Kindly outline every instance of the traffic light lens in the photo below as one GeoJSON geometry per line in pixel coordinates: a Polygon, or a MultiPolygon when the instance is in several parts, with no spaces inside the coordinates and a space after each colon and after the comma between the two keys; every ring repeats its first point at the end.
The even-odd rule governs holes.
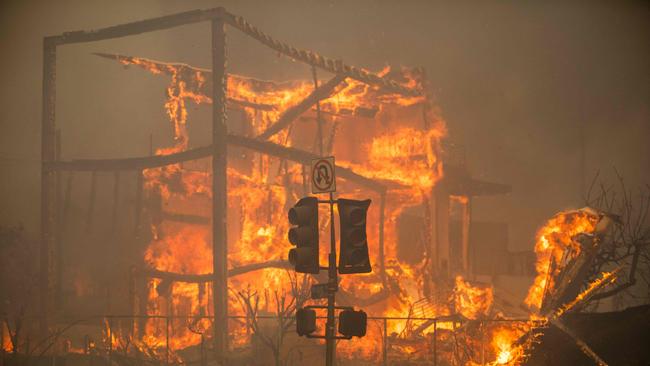
{"type": "Polygon", "coordinates": [[[363,243],[366,239],[366,235],[365,228],[355,228],[349,232],[348,237],[349,239],[352,244],[363,244],[363,243]]]}
{"type": "Polygon", "coordinates": [[[312,234],[312,230],[307,227],[296,227],[290,229],[288,235],[289,240],[291,244],[298,246],[300,244],[301,246],[306,245],[310,245],[313,239],[312,234]]]}
{"type": "Polygon", "coordinates": [[[305,309],[301,308],[296,311],[296,329],[299,336],[307,335],[313,333],[316,329],[316,312],[312,309],[305,309]]]}
{"type": "Polygon", "coordinates": [[[365,220],[366,210],[359,208],[354,207],[350,208],[347,214],[350,224],[354,225],[358,225],[362,223],[365,220]]]}
{"type": "Polygon", "coordinates": [[[339,318],[339,325],[338,329],[339,333],[349,337],[355,336],[362,337],[366,335],[367,321],[367,315],[364,311],[345,310],[340,313],[339,318]]]}
{"type": "Polygon", "coordinates": [[[357,248],[359,249],[355,249],[350,252],[351,262],[350,264],[353,265],[366,264],[368,260],[368,255],[367,251],[362,248],[357,248]]]}
{"type": "Polygon", "coordinates": [[[289,210],[288,215],[289,222],[293,225],[309,225],[314,216],[315,216],[314,209],[316,210],[318,209],[311,206],[298,206],[294,207],[289,210]]]}

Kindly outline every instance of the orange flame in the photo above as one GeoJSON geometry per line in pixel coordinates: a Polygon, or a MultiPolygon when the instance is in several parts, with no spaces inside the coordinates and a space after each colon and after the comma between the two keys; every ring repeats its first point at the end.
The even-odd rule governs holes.
{"type": "Polygon", "coordinates": [[[593,233],[598,220],[598,216],[592,212],[587,210],[578,210],[559,213],[549,220],[538,232],[535,246],[535,250],[537,257],[536,267],[537,275],[531,287],[525,300],[526,305],[539,309],[541,307],[544,295],[555,286],[553,279],[560,271],[558,267],[554,271],[550,272],[551,260],[559,263],[567,250],[573,251],[573,257],[580,253],[580,247],[578,243],[574,241],[574,237],[581,233],[593,233]]]}

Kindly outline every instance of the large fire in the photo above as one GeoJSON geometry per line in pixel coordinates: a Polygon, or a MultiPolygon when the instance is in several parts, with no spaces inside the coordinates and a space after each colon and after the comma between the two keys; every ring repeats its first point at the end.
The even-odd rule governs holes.
{"type": "MultiPolygon", "coordinates": [[[[331,96],[319,102],[323,120],[333,132],[342,128],[346,118],[355,118],[355,114],[375,114],[384,119],[400,114],[400,108],[405,109],[401,114],[406,121],[392,122],[386,126],[364,127],[364,140],[361,151],[344,151],[348,138],[337,136],[341,143],[331,145],[339,163],[366,177],[396,184],[400,188],[398,192],[388,195],[387,208],[389,215],[385,231],[387,257],[395,254],[394,216],[406,205],[418,203],[417,197],[428,192],[443,175],[440,157],[440,141],[447,132],[441,119],[431,120],[430,128],[422,130],[421,112],[408,111],[410,107],[420,108],[424,101],[423,97],[407,97],[383,92],[375,87],[348,79],[334,90],[331,96]]],[[[233,163],[228,172],[229,210],[239,217],[233,231],[238,232],[237,241],[230,246],[228,262],[230,268],[283,259],[286,255],[287,247],[286,234],[288,229],[285,216],[286,208],[301,196],[293,186],[301,184],[302,172],[298,164],[283,162],[262,154],[255,154],[245,168],[233,163]]],[[[153,220],[152,241],[145,253],[145,263],[156,270],[184,274],[205,274],[211,272],[211,231],[208,226],[153,220]]],[[[262,82],[230,74],[228,78],[228,105],[237,105],[243,110],[252,136],[263,132],[287,110],[305,98],[315,88],[309,80],[280,83],[262,82]]],[[[164,64],[140,58],[118,56],[118,60],[125,65],[137,65],[155,74],[165,74],[171,77],[165,107],[173,129],[174,145],[156,149],[156,154],[168,154],[186,150],[189,146],[187,103],[211,103],[206,75],[209,71],[178,64],[164,64]]],[[[151,196],[162,202],[157,210],[171,210],[181,214],[194,214],[198,211],[209,217],[210,212],[196,207],[208,207],[211,193],[207,164],[198,162],[172,165],[145,171],[145,186],[151,196]]],[[[175,315],[209,312],[207,296],[199,296],[199,285],[190,283],[169,283],[154,278],[149,284],[148,314],[175,315]]],[[[271,313],[277,310],[268,295],[269,288],[285,292],[290,290],[286,270],[267,268],[231,278],[229,282],[233,292],[251,288],[260,295],[260,307],[271,313]]],[[[373,274],[361,277],[356,285],[344,277],[341,287],[355,296],[369,297],[385,290],[378,275],[373,274]]],[[[404,290],[402,298],[385,300],[374,307],[378,310],[396,316],[408,316],[407,309],[417,298],[417,293],[411,295],[404,290]]],[[[177,326],[171,338],[172,349],[180,349],[200,342],[200,336],[177,326]]],[[[150,346],[161,345],[165,332],[160,329],[160,322],[148,321],[145,340],[150,346]]],[[[395,284],[409,281],[416,283],[418,274],[408,266],[393,263],[387,276],[396,275],[393,269],[401,267],[400,275],[408,277],[390,281],[395,284]]],[[[303,145],[302,136],[284,130],[269,139],[289,147],[297,143],[303,145]]],[[[369,231],[372,255],[377,258],[378,213],[372,210],[369,231]]],[[[232,313],[245,314],[246,310],[234,296],[228,301],[232,313]]],[[[380,336],[371,334],[363,340],[376,346],[381,342],[380,336]]],[[[409,85],[413,86],[418,82],[407,72],[402,72],[409,85]]],[[[244,337],[246,333],[233,330],[236,335],[244,337]]],[[[354,187],[350,195],[361,193],[354,187]]],[[[232,344],[241,344],[241,340],[233,339],[232,344]]],[[[391,72],[387,67],[380,75],[391,72]]]]}
{"type": "MultiPolygon", "coordinates": [[[[336,155],[338,165],[349,168],[358,174],[386,185],[384,240],[385,263],[368,275],[342,277],[340,287],[346,298],[366,300],[365,310],[376,316],[400,318],[379,325],[369,322],[367,337],[355,340],[354,347],[344,341],[337,346],[339,354],[352,358],[376,359],[387,341],[382,332],[396,341],[414,335],[423,340],[421,344],[398,343],[402,352],[416,353],[429,344],[425,337],[432,334],[453,344],[460,323],[454,316],[482,322],[497,314],[493,311],[493,288],[474,284],[458,275],[450,284],[449,297],[432,301],[423,295],[425,272],[422,265],[402,263],[397,259],[396,217],[407,207],[421,204],[443,175],[441,142],[447,133],[444,121],[438,117],[424,97],[404,97],[348,78],[319,103],[320,116],[312,109],[304,113],[307,121],[322,120],[328,153],[336,155]],[[431,324],[422,318],[450,317],[431,324]]],[[[260,263],[260,268],[229,277],[229,315],[248,316],[242,294],[253,294],[260,314],[273,314],[280,311],[278,298],[294,291],[295,280],[286,269],[262,265],[284,260],[288,251],[286,210],[305,193],[303,165],[258,153],[230,160],[227,174],[229,233],[228,268],[233,269],[260,263]]],[[[154,270],[186,275],[204,275],[212,272],[212,231],[210,227],[211,169],[207,161],[201,160],[146,170],[144,175],[151,219],[151,240],[144,254],[144,263],[154,270]],[[166,214],[197,217],[194,222],[166,220],[166,214]]],[[[315,89],[313,81],[269,82],[228,74],[228,107],[241,109],[246,133],[250,137],[259,136],[291,107],[295,106],[315,89]]],[[[156,149],[158,156],[190,149],[187,103],[210,104],[210,71],[179,64],[168,64],[135,57],[111,56],[125,65],[136,65],[154,74],[171,76],[165,107],[173,132],[173,144],[156,149]]],[[[581,252],[574,236],[593,232],[598,216],[585,210],[561,213],[553,217],[537,234],[537,275],[524,303],[539,310],[545,293],[554,287],[553,279],[561,269],[557,264],[581,252]]],[[[211,315],[211,287],[205,283],[175,282],[155,278],[148,281],[147,315],[189,316],[182,324],[173,324],[169,342],[172,352],[196,345],[202,340],[201,334],[191,329],[197,321],[191,317],[211,315]]],[[[532,328],[529,323],[514,325],[504,324],[488,329],[490,337],[488,355],[494,365],[519,364],[525,355],[525,346],[516,342],[532,328]]],[[[298,121],[267,139],[272,142],[315,152],[314,125],[298,121]]],[[[157,319],[149,319],[138,342],[151,349],[158,349],[166,343],[165,324],[157,319]]],[[[368,219],[368,242],[373,264],[379,260],[379,209],[372,204],[368,219]]],[[[344,196],[380,198],[377,194],[346,181],[336,183],[344,196]]],[[[250,343],[251,335],[243,322],[230,330],[232,348],[250,343]]],[[[409,87],[420,87],[416,72],[386,68],[378,74],[399,76],[409,87]]],[[[329,214],[322,210],[321,236],[328,238],[329,214]]],[[[211,324],[203,322],[201,331],[208,334],[211,324]]],[[[476,365],[476,357],[469,357],[463,363],[476,365]]],[[[321,252],[322,262],[326,261],[326,253],[321,252]]]]}

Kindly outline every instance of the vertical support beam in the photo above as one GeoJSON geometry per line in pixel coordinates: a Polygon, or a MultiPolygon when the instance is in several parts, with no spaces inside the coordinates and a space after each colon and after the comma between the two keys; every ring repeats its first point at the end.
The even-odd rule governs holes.
{"type": "Polygon", "coordinates": [[[380,201],[379,224],[379,260],[380,274],[384,288],[387,284],[387,279],[385,271],[385,250],[384,237],[385,213],[386,193],[383,191],[380,195],[380,201]]]}
{"type": "Polygon", "coordinates": [[[135,201],[134,224],[134,235],[136,238],[140,236],[141,221],[143,202],[143,172],[144,171],[140,170],[136,172],[136,186],[135,201]]]}
{"type": "Polygon", "coordinates": [[[388,341],[387,322],[387,318],[383,317],[383,334],[382,355],[382,365],[384,366],[388,366],[388,359],[387,355],[388,349],[388,341]]]}
{"type": "Polygon", "coordinates": [[[219,8],[217,17],[212,20],[211,28],[212,32],[211,48],[212,52],[212,74],[213,80],[212,111],[213,123],[212,136],[213,152],[212,156],[213,226],[213,277],[214,331],[214,347],[218,363],[224,365],[226,360],[228,328],[227,319],[227,227],[227,150],[226,97],[227,84],[226,71],[226,36],[223,16],[225,9],[219,8]]]}
{"type": "MultiPolygon", "coordinates": [[[[62,226],[63,220],[63,193],[62,178],[63,172],[57,170],[55,174],[56,196],[55,206],[56,216],[55,224],[57,229],[56,231],[55,244],[55,256],[53,264],[56,276],[54,280],[54,304],[53,308],[58,312],[62,309],[63,298],[62,293],[62,279],[63,275],[62,270],[62,257],[63,253],[62,242],[63,230],[62,226]]],[[[55,157],[56,161],[61,161],[61,130],[56,128],[55,137],[56,144],[55,147],[55,157]]]]}
{"type": "Polygon", "coordinates": [[[134,264],[129,268],[128,285],[128,294],[129,308],[131,317],[129,326],[130,330],[131,339],[136,341],[137,337],[137,325],[136,316],[138,315],[136,291],[137,291],[136,276],[136,268],[134,264]]]}
{"type": "MultiPolygon", "coordinates": [[[[113,199],[113,204],[111,220],[111,234],[114,238],[116,236],[116,232],[118,219],[118,214],[120,190],[119,191],[120,185],[120,171],[116,171],[114,174],[113,199]]],[[[110,254],[112,260],[113,250],[116,249],[119,251],[122,248],[114,248],[110,254]]]]}
{"type": "MultiPolygon", "coordinates": [[[[320,101],[316,101],[317,121],[317,134],[318,150],[319,156],[323,156],[323,122],[321,116],[320,101]]],[[[315,92],[319,86],[318,84],[317,71],[315,66],[312,66],[312,72],[314,87],[315,92]]]]}
{"type": "Polygon", "coordinates": [[[432,268],[434,275],[437,279],[448,278],[450,269],[449,230],[449,196],[445,181],[444,180],[439,182],[432,188],[430,201],[431,217],[431,238],[430,250],[433,255],[430,257],[432,268]]]}
{"type": "Polygon", "coordinates": [[[40,255],[40,307],[41,319],[40,324],[41,336],[47,336],[50,312],[52,286],[53,252],[55,245],[55,181],[54,172],[45,168],[46,164],[55,161],[55,128],[56,74],[56,46],[55,39],[47,37],[43,39],[43,69],[42,102],[41,149],[41,232],[40,255]]]}
{"type": "Polygon", "coordinates": [[[433,365],[436,366],[437,366],[437,319],[434,319],[434,323],[433,342],[433,365]]]}
{"type": "Polygon", "coordinates": [[[462,264],[463,268],[462,269],[466,278],[473,278],[473,277],[470,271],[469,248],[469,236],[471,221],[471,196],[467,195],[465,199],[462,204],[462,264]]]}
{"type": "Polygon", "coordinates": [[[96,193],[97,175],[97,171],[92,171],[91,176],[91,183],[89,195],[88,207],[86,221],[86,233],[90,233],[92,229],[94,209],[96,193]]]}

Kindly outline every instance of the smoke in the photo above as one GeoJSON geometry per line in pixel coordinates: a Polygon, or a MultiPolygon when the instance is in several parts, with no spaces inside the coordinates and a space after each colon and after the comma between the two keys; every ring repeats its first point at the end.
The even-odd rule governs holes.
{"type": "MultiPolygon", "coordinates": [[[[0,6],[0,68],[3,81],[0,85],[0,224],[24,223],[28,229],[37,230],[39,219],[39,180],[42,37],[73,30],[97,28],[191,9],[224,6],[284,42],[376,70],[388,63],[425,67],[444,117],[449,123],[450,137],[465,146],[470,170],[477,178],[513,185],[512,195],[476,199],[472,207],[475,219],[509,222],[512,248],[532,249],[535,229],[548,217],[563,208],[580,206],[582,190],[598,169],[608,174],[614,165],[632,186],[650,183],[650,145],[646,142],[650,132],[650,52],[648,2],[570,2],[556,3],[489,1],[485,2],[311,1],[221,1],[63,1],[4,1],[0,6]]],[[[166,81],[135,69],[123,70],[115,63],[90,55],[94,52],[112,52],[210,67],[209,27],[206,23],[138,36],[59,48],[57,72],[57,122],[62,131],[64,158],[137,156],[149,154],[149,135],[157,146],[167,145],[171,138],[162,106],[166,81]]],[[[229,65],[231,72],[263,78],[282,79],[310,77],[309,67],[281,57],[232,30],[229,34],[229,65]]],[[[207,141],[209,107],[190,111],[190,131],[197,145],[207,141]]]]}

